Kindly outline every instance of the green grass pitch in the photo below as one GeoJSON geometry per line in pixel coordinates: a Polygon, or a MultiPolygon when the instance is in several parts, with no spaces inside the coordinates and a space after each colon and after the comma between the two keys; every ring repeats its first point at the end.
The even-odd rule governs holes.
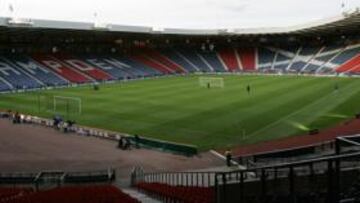
{"type": "Polygon", "coordinates": [[[209,89],[199,86],[198,76],[172,77],[144,80],[113,84],[101,85],[99,91],[94,91],[91,86],[12,94],[6,94],[0,95],[0,108],[23,112],[52,118],[53,113],[45,111],[45,99],[37,99],[49,95],[55,95],[82,98],[82,115],[69,114],[71,118],[76,120],[80,124],[171,141],[196,145],[202,150],[217,148],[225,148],[233,146],[254,143],[282,137],[303,134],[310,128],[322,128],[327,127],[353,116],[356,112],[360,112],[360,79],[352,78],[329,78],[286,76],[222,76],[226,87],[209,89]],[[246,87],[249,83],[251,87],[251,94],[246,93],[246,87]],[[335,91],[336,83],[339,87],[339,91],[335,91]]]}

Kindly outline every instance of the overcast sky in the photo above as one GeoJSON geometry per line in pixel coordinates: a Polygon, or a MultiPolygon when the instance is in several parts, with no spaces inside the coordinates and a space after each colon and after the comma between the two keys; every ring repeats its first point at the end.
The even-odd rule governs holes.
{"type": "Polygon", "coordinates": [[[183,28],[234,28],[257,27],[275,27],[292,25],[320,19],[341,14],[342,9],[340,5],[345,4],[345,9],[353,9],[360,6],[360,0],[0,0],[0,16],[5,16],[14,15],[18,17],[40,18],[45,19],[93,22],[95,21],[94,13],[97,13],[97,22],[131,25],[141,25],[164,28],[164,27],[183,28]],[[13,4],[13,15],[9,10],[9,4],[13,4]]]}

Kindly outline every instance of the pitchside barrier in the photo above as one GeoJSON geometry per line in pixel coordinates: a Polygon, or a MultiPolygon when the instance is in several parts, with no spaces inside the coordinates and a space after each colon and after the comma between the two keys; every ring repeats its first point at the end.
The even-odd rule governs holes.
{"type": "MultiPolygon", "coordinates": [[[[75,125],[67,129],[68,132],[74,132],[80,135],[86,136],[90,136],[117,141],[122,137],[128,137],[134,146],[139,145],[140,147],[160,150],[163,151],[188,156],[192,156],[198,154],[198,149],[196,146],[178,143],[165,141],[151,138],[140,137],[136,138],[133,136],[128,134],[111,131],[83,126],[79,125],[75,125]]],[[[27,123],[31,123],[38,124],[43,126],[52,127],[53,125],[53,120],[27,115],[23,115],[27,123]]],[[[0,115],[7,114],[7,112],[0,112],[0,115]]]]}
{"type": "Polygon", "coordinates": [[[150,138],[141,137],[137,139],[136,137],[132,136],[131,135],[130,139],[134,145],[138,144],[142,147],[149,148],[154,148],[169,152],[175,152],[175,153],[184,155],[188,156],[192,156],[198,154],[198,150],[196,146],[192,145],[182,144],[171,142],[150,138]]]}

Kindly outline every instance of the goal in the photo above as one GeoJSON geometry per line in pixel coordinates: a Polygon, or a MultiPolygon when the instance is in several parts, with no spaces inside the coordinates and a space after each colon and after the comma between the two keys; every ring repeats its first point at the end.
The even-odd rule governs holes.
{"type": "Polygon", "coordinates": [[[82,112],[82,102],[81,98],[75,97],[54,96],[53,96],[53,112],[59,114],[66,114],[66,115],[69,119],[69,115],[80,115],[82,112]]]}
{"type": "Polygon", "coordinates": [[[224,86],[224,79],[219,77],[199,77],[199,83],[201,87],[216,87],[223,88],[224,86]]]}

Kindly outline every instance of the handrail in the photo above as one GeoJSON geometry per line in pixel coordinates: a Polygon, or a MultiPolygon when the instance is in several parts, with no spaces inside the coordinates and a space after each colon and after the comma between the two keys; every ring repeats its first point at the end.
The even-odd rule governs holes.
{"type": "MultiPolygon", "coordinates": [[[[240,172],[250,172],[256,170],[266,169],[275,168],[283,168],[294,167],[308,164],[312,163],[323,162],[332,160],[333,161],[345,158],[348,158],[360,156],[360,152],[356,152],[356,153],[345,154],[328,156],[327,157],[313,158],[315,159],[302,160],[294,162],[286,163],[276,164],[265,166],[256,167],[248,169],[241,169],[233,171],[231,171],[231,173],[240,172]]],[[[227,172],[222,172],[225,173],[227,172]]]]}

